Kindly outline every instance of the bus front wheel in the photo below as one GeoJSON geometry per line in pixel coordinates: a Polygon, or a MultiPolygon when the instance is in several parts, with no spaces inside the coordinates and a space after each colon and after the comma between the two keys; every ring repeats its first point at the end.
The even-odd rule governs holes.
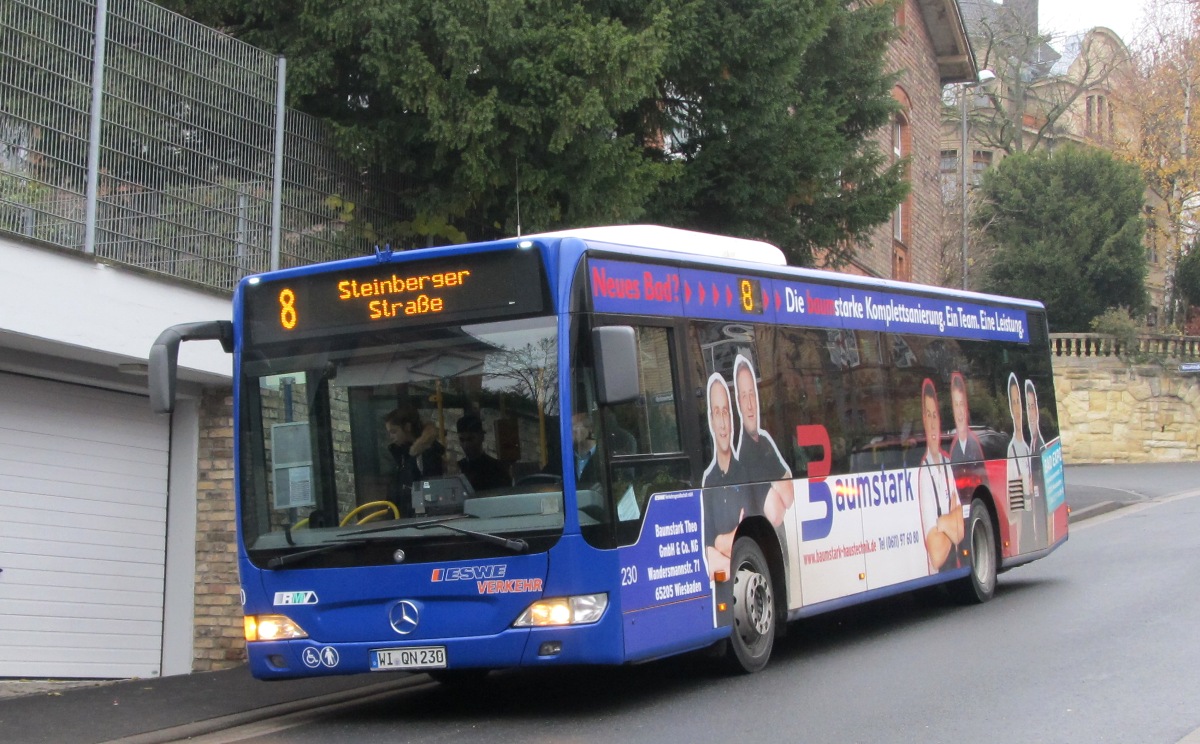
{"type": "Polygon", "coordinates": [[[969,542],[970,556],[970,573],[965,578],[958,580],[947,587],[952,598],[963,604],[976,604],[985,602],[991,599],[995,592],[997,581],[997,563],[996,536],[991,517],[985,502],[975,498],[970,507],[970,514],[966,528],[966,538],[969,542]]]}
{"type": "Polygon", "coordinates": [[[735,671],[746,673],[757,672],[766,666],[773,647],[777,621],[774,591],[768,564],[762,551],[756,542],[748,537],[739,537],[734,544],[731,563],[733,587],[733,627],[727,650],[726,659],[735,671]]]}

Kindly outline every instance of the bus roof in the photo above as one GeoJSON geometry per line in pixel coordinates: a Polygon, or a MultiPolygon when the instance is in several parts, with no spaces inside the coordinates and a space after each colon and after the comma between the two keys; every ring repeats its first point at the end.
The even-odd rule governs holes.
{"type": "Polygon", "coordinates": [[[779,248],[767,242],[712,234],[656,225],[616,225],[572,229],[521,236],[522,239],[575,237],[579,239],[700,256],[724,259],[733,259],[782,266],[787,264],[785,256],[779,248]]]}
{"type": "Polygon", "coordinates": [[[654,251],[706,259],[706,263],[730,261],[780,267],[792,276],[820,282],[975,300],[1041,309],[1045,306],[1039,301],[947,287],[839,272],[823,269],[789,266],[781,249],[767,242],[712,234],[656,225],[618,225],[577,228],[526,235],[508,240],[519,240],[576,238],[598,247],[598,243],[632,248],[630,258],[653,256],[654,251]]]}

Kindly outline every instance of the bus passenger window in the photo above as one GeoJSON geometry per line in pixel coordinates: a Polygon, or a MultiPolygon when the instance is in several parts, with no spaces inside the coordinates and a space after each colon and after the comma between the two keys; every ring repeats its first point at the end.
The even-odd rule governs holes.
{"type": "Polygon", "coordinates": [[[614,456],[679,452],[681,449],[673,381],[671,336],[668,329],[656,327],[638,327],[639,356],[637,372],[641,390],[638,400],[610,407],[605,412],[603,426],[610,455],[614,456]]]}

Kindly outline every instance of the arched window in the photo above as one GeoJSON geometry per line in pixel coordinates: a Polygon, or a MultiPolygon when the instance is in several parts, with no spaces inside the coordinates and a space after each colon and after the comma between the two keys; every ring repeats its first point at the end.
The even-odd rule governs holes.
{"type": "MultiPolygon", "coordinates": [[[[909,195],[896,205],[892,221],[892,279],[907,280],[911,277],[911,269],[908,257],[908,249],[911,241],[912,203],[911,190],[909,195]]],[[[893,91],[893,96],[901,106],[901,110],[895,113],[892,123],[892,154],[893,162],[898,162],[909,157],[911,150],[911,136],[908,113],[910,109],[908,96],[902,88],[897,87],[893,91]]],[[[906,167],[904,178],[908,179],[909,175],[906,167]]]]}

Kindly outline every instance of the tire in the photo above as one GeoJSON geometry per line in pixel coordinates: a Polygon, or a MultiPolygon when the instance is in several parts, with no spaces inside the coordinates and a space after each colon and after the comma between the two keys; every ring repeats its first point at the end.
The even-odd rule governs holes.
{"type": "Polygon", "coordinates": [[[986,602],[994,596],[997,583],[998,555],[995,529],[986,502],[976,498],[971,504],[965,539],[969,540],[971,570],[968,576],[949,584],[947,588],[952,598],[961,604],[978,604],[986,602]]]}
{"type": "Polygon", "coordinates": [[[739,673],[753,673],[765,668],[772,650],[778,622],[776,611],[775,594],[768,564],[760,547],[750,537],[740,537],[735,542],[732,554],[731,566],[733,586],[733,623],[732,632],[727,644],[725,660],[732,670],[739,673]]]}

